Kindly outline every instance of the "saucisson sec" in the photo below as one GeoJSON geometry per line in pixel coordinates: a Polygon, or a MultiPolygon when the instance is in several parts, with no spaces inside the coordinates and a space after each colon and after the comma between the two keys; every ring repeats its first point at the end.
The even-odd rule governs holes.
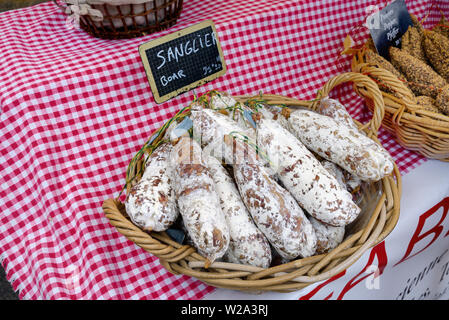
{"type": "Polygon", "coordinates": [[[234,177],[242,198],[253,219],[257,226],[264,234],[282,258],[289,260],[299,257],[307,257],[315,254],[316,244],[316,236],[312,226],[301,208],[292,196],[274,180],[268,175],[257,159],[257,155],[253,149],[243,142],[226,134],[224,141],[227,148],[226,157],[236,160],[233,164],[234,177]]]}
{"type": "Polygon", "coordinates": [[[179,212],[176,203],[175,195],[172,186],[172,170],[170,164],[170,157],[172,149],[171,143],[163,143],[149,156],[144,173],[140,181],[135,185],[131,189],[125,200],[125,208],[131,220],[138,226],[148,231],[164,231],[177,219],[179,212]]]}
{"type": "Polygon", "coordinates": [[[377,181],[387,175],[391,174],[394,164],[391,157],[385,149],[366,136],[342,123],[328,116],[322,115],[309,110],[294,110],[290,115],[288,120],[291,132],[308,148],[312,150],[322,157],[337,164],[344,169],[364,181],[377,181]]]}
{"type": "Polygon", "coordinates": [[[172,164],[174,168],[174,188],[180,213],[183,219],[183,223],[196,247],[199,253],[207,259],[206,267],[215,260],[222,257],[228,249],[230,237],[229,233],[229,229],[220,205],[219,198],[215,188],[214,182],[204,160],[201,148],[198,143],[189,137],[181,137],[173,149],[172,154],[172,164]]]}
{"type": "Polygon", "coordinates": [[[342,241],[344,237],[345,233],[345,227],[337,227],[326,224],[312,217],[308,217],[315,231],[317,239],[317,245],[316,254],[323,254],[328,252],[332,249],[338,246],[342,241]]]}
{"type": "Polygon", "coordinates": [[[219,196],[221,205],[230,233],[230,241],[228,250],[223,258],[230,262],[237,263],[265,268],[269,267],[271,260],[271,250],[268,242],[265,236],[256,226],[242,200],[239,192],[232,178],[222,164],[215,158],[210,155],[207,159],[208,167],[215,183],[216,190],[219,196]]]}
{"type": "Polygon", "coordinates": [[[266,119],[258,120],[257,137],[258,144],[266,153],[284,186],[307,212],[314,217],[319,220],[334,226],[343,226],[348,224],[354,220],[360,212],[360,208],[352,201],[352,196],[322,165],[304,145],[291,133],[274,120],[266,119]]]}
{"type": "MultiPolygon", "coordinates": [[[[234,121],[227,116],[218,112],[215,110],[205,108],[199,103],[193,103],[191,106],[191,117],[193,124],[193,135],[196,140],[201,141],[201,145],[207,154],[210,154],[217,158],[225,159],[224,154],[223,156],[224,150],[223,140],[225,135],[236,134],[246,136],[250,139],[255,140],[255,131],[252,127],[246,130],[240,126],[234,121]]],[[[275,177],[275,173],[271,169],[268,163],[265,162],[264,159],[258,158],[257,160],[265,169],[271,177],[275,177]]],[[[232,162],[227,163],[232,165],[232,162]]]]}
{"type": "Polygon", "coordinates": [[[317,112],[323,115],[328,116],[338,121],[355,130],[359,130],[357,126],[354,122],[351,116],[343,104],[341,104],[338,100],[326,97],[321,99],[320,103],[317,108],[317,112]]]}

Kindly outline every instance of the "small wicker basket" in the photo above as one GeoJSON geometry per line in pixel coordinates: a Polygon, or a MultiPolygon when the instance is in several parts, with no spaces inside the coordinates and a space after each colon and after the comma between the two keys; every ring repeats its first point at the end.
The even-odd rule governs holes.
{"type": "Polygon", "coordinates": [[[69,15],[74,15],[79,21],[80,27],[94,37],[106,39],[122,39],[139,37],[166,29],[176,24],[182,10],[183,0],[59,0],[59,2],[63,2],[65,6],[59,4],[57,0],[52,0],[59,6],[63,8],[65,13],[69,15]]]}
{"type": "MultiPolygon", "coordinates": [[[[148,252],[158,257],[165,268],[174,274],[182,274],[194,277],[212,286],[250,292],[261,292],[266,291],[287,292],[296,291],[316,282],[327,279],[343,271],[360,258],[363,253],[383,240],[395,227],[399,217],[401,188],[401,177],[396,165],[393,174],[368,187],[364,192],[361,214],[358,219],[347,228],[345,239],[338,247],[327,253],[299,259],[264,269],[256,267],[232,263],[214,262],[208,268],[204,268],[206,259],[196,252],[195,248],[175,242],[164,232],[155,232],[147,233],[132,223],[127,216],[124,204],[117,199],[109,199],[103,202],[104,213],[114,227],[123,235],[148,252]]],[[[345,73],[332,78],[319,92],[319,98],[327,96],[334,86],[347,82],[353,82],[356,88],[362,88],[371,95],[377,111],[369,122],[364,125],[356,122],[367,135],[378,143],[377,132],[382,120],[383,100],[377,85],[369,77],[355,73],[345,73]]],[[[283,104],[292,108],[299,106],[315,110],[319,101],[303,101],[276,95],[263,95],[256,98],[263,99],[266,103],[276,105],[283,104]]],[[[138,180],[142,171],[143,157],[138,157],[136,162],[131,161],[127,174],[127,182],[135,176],[138,180]]],[[[152,135],[142,150],[149,154],[158,141],[152,135]]],[[[177,115],[188,115],[188,107],[181,110],[177,115]]],[[[240,101],[245,101],[251,97],[242,96],[234,98],[240,101]]],[[[167,122],[157,136],[163,137],[167,122]]]]}
{"type": "Polygon", "coordinates": [[[389,71],[379,67],[367,63],[365,46],[355,52],[352,61],[352,71],[367,75],[382,83],[399,94],[403,98],[398,98],[390,93],[381,91],[384,101],[384,105],[375,106],[372,102],[369,92],[363,88],[356,88],[358,94],[364,97],[369,108],[372,112],[375,108],[384,107],[383,127],[393,135],[398,143],[406,149],[416,151],[425,157],[432,159],[437,159],[443,161],[449,161],[449,116],[425,110],[419,107],[415,96],[412,96],[403,81],[398,78],[389,71]]]}

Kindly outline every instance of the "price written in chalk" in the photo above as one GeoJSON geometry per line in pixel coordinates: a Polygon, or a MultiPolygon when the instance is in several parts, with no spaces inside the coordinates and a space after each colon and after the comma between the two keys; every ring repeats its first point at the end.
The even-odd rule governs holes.
{"type": "Polygon", "coordinates": [[[184,92],[188,91],[225,74],[226,68],[220,44],[218,40],[216,30],[212,20],[207,20],[196,25],[157,39],[151,41],[140,46],[139,50],[156,103],[161,103],[170,99],[184,92]]]}
{"type": "Polygon", "coordinates": [[[203,75],[206,76],[207,76],[216,72],[220,70],[221,70],[222,66],[221,63],[212,63],[212,64],[205,66],[203,66],[203,75]]]}

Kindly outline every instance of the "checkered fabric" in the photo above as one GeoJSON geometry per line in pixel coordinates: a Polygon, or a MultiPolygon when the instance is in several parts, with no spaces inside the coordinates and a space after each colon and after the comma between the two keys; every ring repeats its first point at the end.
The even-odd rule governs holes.
{"type": "MultiPolygon", "coordinates": [[[[214,19],[228,68],[227,74],[197,89],[198,95],[214,88],[236,94],[274,93],[305,99],[313,99],[317,91],[331,76],[350,70],[348,59],[338,59],[344,38],[352,28],[363,21],[368,5],[384,5],[383,1],[338,0],[334,1],[249,0],[186,0],[178,24],[166,31],[131,40],[110,41],[93,38],[81,30],[67,28],[65,15],[52,2],[0,14],[0,133],[0,201],[2,208],[0,219],[0,259],[15,290],[19,290],[21,299],[199,299],[215,289],[191,277],[170,274],[159,263],[158,259],[137,246],[119,233],[110,225],[101,208],[103,200],[118,196],[124,182],[128,163],[154,130],[192,100],[193,92],[186,93],[158,106],[154,101],[138,51],[140,44],[207,19],[214,19]]],[[[380,139],[396,160],[402,173],[422,163],[423,157],[399,147],[388,133],[380,130],[380,139]]],[[[334,89],[333,94],[344,102],[353,116],[360,120],[369,119],[369,113],[349,85],[334,89]]],[[[408,9],[420,18],[430,12],[425,24],[434,25],[439,19],[439,11],[427,0],[407,0],[408,9]]],[[[449,6],[445,0],[436,3],[449,16],[449,6]]]]}

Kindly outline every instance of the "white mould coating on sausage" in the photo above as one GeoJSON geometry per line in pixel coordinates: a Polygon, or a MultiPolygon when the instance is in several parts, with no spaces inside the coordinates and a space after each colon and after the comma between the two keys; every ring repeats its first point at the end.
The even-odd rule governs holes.
{"type": "Polygon", "coordinates": [[[322,221],[335,226],[341,226],[346,225],[353,221],[360,212],[360,208],[353,202],[351,194],[343,187],[337,181],[321,164],[304,145],[287,130],[273,120],[261,119],[258,124],[257,137],[259,146],[266,152],[282,183],[298,202],[309,214],[322,221]]]}
{"type": "Polygon", "coordinates": [[[316,254],[323,254],[328,252],[338,246],[343,240],[345,233],[345,227],[341,226],[337,227],[326,224],[312,217],[308,217],[315,231],[317,239],[317,245],[316,254]]]}
{"type": "Polygon", "coordinates": [[[357,130],[351,128],[329,117],[307,110],[298,110],[291,113],[289,119],[290,131],[303,143],[309,148],[324,158],[339,165],[350,173],[355,175],[364,181],[377,181],[387,175],[391,174],[394,164],[388,152],[372,140],[362,134],[357,130]]]}
{"type": "Polygon", "coordinates": [[[291,195],[267,174],[262,166],[256,164],[255,153],[245,147],[244,143],[229,136],[225,136],[225,144],[238,154],[247,154],[244,158],[235,163],[233,167],[235,180],[243,200],[253,219],[257,226],[264,234],[272,245],[281,256],[286,259],[292,259],[299,256],[306,257],[313,255],[315,251],[316,243],[316,237],[312,226],[306,217],[302,209],[291,195]],[[238,149],[244,149],[248,152],[243,152],[238,149]]]}
{"type": "MultiPolygon", "coordinates": [[[[196,108],[191,110],[191,118],[193,122],[193,126],[194,136],[197,141],[201,141],[201,145],[204,147],[211,143],[223,140],[224,135],[230,134],[232,132],[243,132],[244,130],[234,121],[227,116],[211,109],[196,108]]],[[[251,131],[246,133],[254,135],[251,131]]]]}
{"type": "Polygon", "coordinates": [[[323,166],[324,167],[336,178],[339,183],[343,186],[351,193],[356,190],[361,186],[362,182],[359,178],[343,169],[334,163],[324,159],[321,162],[323,166]]]}
{"type": "Polygon", "coordinates": [[[180,213],[183,219],[183,223],[187,230],[199,253],[209,260],[210,263],[224,255],[228,248],[230,235],[228,226],[221,208],[218,195],[216,191],[213,179],[203,159],[201,147],[193,139],[183,136],[175,146],[172,153],[172,158],[175,174],[174,187],[180,213]]]}
{"type": "Polygon", "coordinates": [[[345,179],[346,187],[347,190],[352,193],[353,192],[359,190],[362,184],[363,183],[361,179],[350,173],[346,171],[344,173],[346,177],[345,179]]]}
{"type": "Polygon", "coordinates": [[[210,94],[211,97],[209,103],[209,108],[220,111],[218,112],[225,115],[237,125],[239,126],[241,131],[247,131],[249,128],[251,132],[253,129],[245,118],[243,114],[243,110],[252,111],[251,109],[242,104],[238,102],[229,94],[225,92],[219,92],[215,91],[210,94]]]}
{"type": "Polygon", "coordinates": [[[277,121],[281,126],[287,129],[288,129],[288,122],[285,116],[282,114],[283,108],[278,106],[272,105],[264,105],[263,107],[258,109],[258,111],[262,116],[263,118],[277,121]]]}
{"type": "MultiPolygon", "coordinates": [[[[234,121],[227,116],[211,109],[203,109],[202,106],[197,104],[192,109],[191,114],[191,118],[193,122],[193,135],[196,141],[200,141],[206,154],[211,154],[218,159],[226,159],[227,164],[233,164],[233,158],[226,158],[224,154],[225,150],[223,143],[224,136],[235,132],[239,137],[247,136],[250,140],[255,141],[255,130],[251,129],[245,130],[234,121]]],[[[275,173],[271,169],[264,159],[259,157],[256,162],[265,167],[270,176],[274,177],[275,173]]]]}
{"type": "Polygon", "coordinates": [[[138,226],[148,231],[164,231],[175,221],[179,214],[176,203],[175,195],[172,186],[172,170],[170,166],[170,158],[172,147],[170,143],[164,143],[157,148],[148,158],[146,167],[143,175],[140,181],[132,187],[126,199],[125,204],[126,211],[133,222],[138,226]]]}
{"type": "Polygon", "coordinates": [[[237,104],[237,101],[229,94],[225,92],[219,92],[215,91],[210,94],[211,98],[209,103],[211,109],[219,109],[217,110],[231,108],[237,104]]]}
{"type": "Polygon", "coordinates": [[[228,250],[225,255],[225,259],[230,262],[266,268],[270,266],[271,260],[271,250],[268,241],[262,232],[257,228],[252,219],[240,196],[240,194],[232,178],[220,162],[215,157],[208,157],[207,160],[208,167],[215,183],[215,187],[220,199],[220,203],[228,225],[230,233],[230,241],[228,250]]]}
{"type": "Polygon", "coordinates": [[[335,177],[340,184],[342,186],[346,188],[346,179],[344,173],[340,167],[339,167],[334,163],[327,160],[326,160],[319,161],[327,171],[334,177],[335,177]]]}
{"type": "MultiPolygon", "coordinates": [[[[360,130],[349,113],[344,105],[337,100],[326,97],[320,101],[320,103],[317,108],[317,112],[323,115],[328,116],[340,122],[364,135],[366,134],[360,130]]],[[[358,189],[362,183],[360,178],[350,173],[345,170],[343,174],[345,177],[345,184],[346,188],[350,193],[358,189]]],[[[339,166],[337,170],[343,170],[339,166]]],[[[335,166],[337,165],[331,163],[335,166]]]]}
{"type": "Polygon", "coordinates": [[[317,112],[323,115],[328,116],[356,130],[358,130],[357,126],[348,112],[344,105],[337,100],[328,97],[324,97],[326,98],[321,99],[320,103],[317,108],[317,112]]]}

